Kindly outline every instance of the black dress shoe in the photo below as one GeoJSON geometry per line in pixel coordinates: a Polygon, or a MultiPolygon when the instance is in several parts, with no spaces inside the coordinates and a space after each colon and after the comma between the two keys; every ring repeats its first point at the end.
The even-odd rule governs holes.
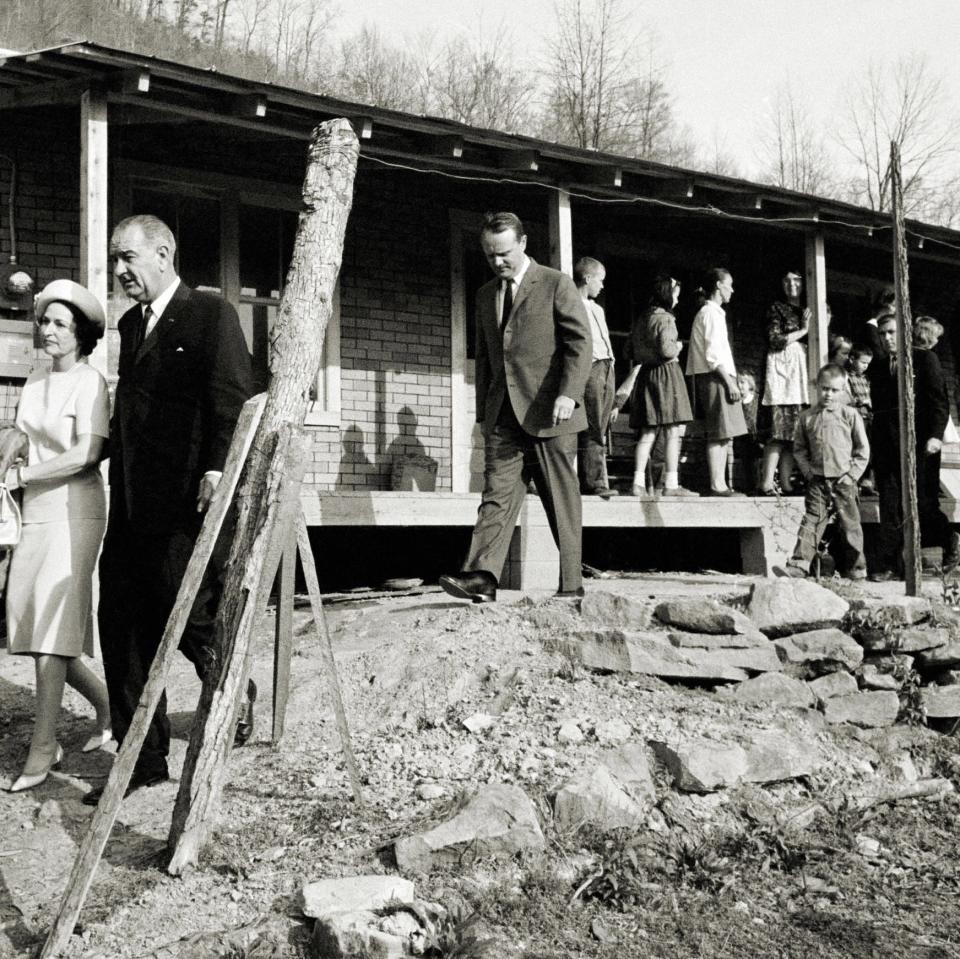
{"type": "Polygon", "coordinates": [[[470,600],[476,603],[495,602],[497,594],[497,581],[493,574],[484,570],[463,571],[458,574],[442,575],[439,579],[439,584],[444,591],[457,598],[470,600]]]}
{"type": "Polygon", "coordinates": [[[258,693],[257,686],[253,680],[249,678],[248,683],[246,700],[242,705],[239,712],[234,739],[234,746],[239,747],[245,745],[252,736],[254,729],[254,706],[258,693]]]}
{"type": "Polygon", "coordinates": [[[584,588],[582,586],[575,589],[569,590],[559,590],[554,594],[555,598],[570,599],[583,598],[585,594],[584,588]]]}
{"type": "MultiPolygon", "coordinates": [[[[141,788],[150,787],[169,780],[169,775],[166,770],[146,771],[139,771],[135,770],[124,794],[124,798],[128,798],[132,793],[141,788]]],[[[97,806],[102,797],[105,787],[99,787],[92,790],[83,797],[82,803],[91,806],[97,806]]]]}

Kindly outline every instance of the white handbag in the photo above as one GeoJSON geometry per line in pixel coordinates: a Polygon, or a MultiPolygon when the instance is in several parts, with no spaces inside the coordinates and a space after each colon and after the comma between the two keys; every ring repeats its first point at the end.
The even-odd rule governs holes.
{"type": "Polygon", "coordinates": [[[0,548],[12,548],[20,542],[22,523],[20,509],[12,494],[5,484],[0,484],[0,548]]]}

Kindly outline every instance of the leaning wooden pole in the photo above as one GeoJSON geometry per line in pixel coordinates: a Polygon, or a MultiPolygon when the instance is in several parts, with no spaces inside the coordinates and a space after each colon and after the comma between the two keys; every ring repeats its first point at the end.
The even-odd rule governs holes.
{"type": "Polygon", "coordinates": [[[922,586],[920,530],[917,491],[915,409],[912,348],[913,340],[913,326],[909,295],[909,279],[906,235],[904,219],[900,155],[898,144],[891,141],[891,166],[893,243],[893,262],[897,316],[897,362],[901,492],[902,497],[904,557],[906,588],[907,595],[919,596],[922,586]]]}
{"type": "Polygon", "coordinates": [[[320,368],[325,331],[332,311],[334,289],[341,262],[345,230],[351,207],[359,144],[350,122],[339,118],[319,125],[314,131],[309,149],[299,226],[291,264],[272,337],[271,380],[263,417],[249,456],[238,499],[237,524],[217,620],[219,675],[205,684],[194,722],[169,836],[171,859],[168,870],[175,875],[194,865],[216,815],[241,692],[245,684],[245,666],[251,635],[260,617],[265,582],[276,572],[265,568],[276,554],[281,501],[277,493],[282,476],[285,451],[277,440],[282,427],[303,424],[310,388],[320,368]]]}
{"type": "Polygon", "coordinates": [[[203,576],[227,514],[258,423],[263,412],[265,397],[261,394],[246,403],[242,409],[228,454],[221,481],[212,500],[179,589],[176,601],[151,667],[136,711],[109,775],[99,803],[80,845],[68,880],[59,911],[40,955],[44,959],[59,956],[67,946],[114,823],[159,701],[164,691],[168,674],[174,660],[203,576]]]}

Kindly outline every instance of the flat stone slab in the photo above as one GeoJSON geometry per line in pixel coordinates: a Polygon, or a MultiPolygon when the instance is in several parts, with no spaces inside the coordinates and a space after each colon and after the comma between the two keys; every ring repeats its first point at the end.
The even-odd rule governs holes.
{"type": "Polygon", "coordinates": [[[660,603],[655,609],[654,614],[663,623],[692,633],[756,635],[757,626],[743,613],[715,600],[694,598],[672,600],[660,603]]]}
{"type": "Polygon", "coordinates": [[[869,597],[857,598],[850,601],[850,617],[851,621],[868,628],[881,628],[885,625],[900,626],[910,626],[930,619],[932,608],[931,600],[925,597],[903,596],[892,597],[869,597]]]}
{"type": "Polygon", "coordinates": [[[311,954],[319,959],[404,959],[412,955],[409,937],[381,931],[377,924],[383,921],[373,911],[357,911],[349,913],[339,913],[323,917],[317,920],[314,926],[311,954]]]}
{"type": "Polygon", "coordinates": [[[768,646],[771,642],[761,631],[757,630],[749,634],[720,634],[698,633],[675,631],[668,633],[668,638],[671,644],[679,648],[728,649],[763,647],[768,646]]]}
{"type": "Polygon", "coordinates": [[[823,710],[827,722],[831,724],[847,723],[866,728],[886,727],[895,723],[899,709],[899,698],[894,691],[865,691],[829,698],[823,704],[823,710]]]}
{"type": "Polygon", "coordinates": [[[918,654],[916,658],[917,665],[924,669],[937,669],[952,668],[960,665],[960,640],[954,640],[944,646],[926,650],[918,654]]]}
{"type": "Polygon", "coordinates": [[[802,737],[778,731],[754,733],[744,745],[725,743],[703,737],[695,737],[678,742],[652,741],[651,745],[659,759],[665,764],[677,788],[685,791],[705,793],[732,786],[740,782],[763,783],[780,781],[810,775],[820,767],[822,760],[815,745],[802,737]]]}
{"type": "Polygon", "coordinates": [[[838,696],[852,694],[858,692],[858,683],[853,675],[845,671],[835,671],[810,681],[806,684],[817,700],[821,703],[828,699],[838,696]]]}
{"type": "Polygon", "coordinates": [[[642,630],[649,626],[652,614],[648,606],[633,599],[606,591],[592,589],[581,599],[580,612],[584,621],[602,626],[632,630],[642,630]]]}
{"type": "Polygon", "coordinates": [[[645,822],[645,808],[631,798],[605,766],[599,765],[581,774],[563,786],[556,795],[554,806],[555,817],[560,825],[567,828],[578,828],[588,824],[604,829],[625,828],[636,828],[645,822]]]}
{"type": "Polygon", "coordinates": [[[951,630],[946,627],[908,627],[888,631],[873,629],[859,629],[854,633],[866,652],[897,652],[912,653],[947,646],[951,640],[951,630]]]}
{"type": "Polygon", "coordinates": [[[310,918],[319,918],[335,914],[362,911],[374,911],[384,908],[388,903],[411,905],[414,901],[414,883],[399,876],[385,875],[366,875],[316,881],[303,886],[300,895],[300,905],[302,914],[310,918]]]}
{"type": "Polygon", "coordinates": [[[485,856],[508,857],[522,851],[539,851],[544,849],[545,843],[533,803],[519,786],[508,784],[496,784],[482,787],[462,810],[449,820],[420,834],[399,839],[394,846],[398,867],[404,870],[426,872],[437,864],[461,864],[466,859],[485,856]]]}
{"type": "Polygon", "coordinates": [[[960,685],[951,685],[949,686],[930,686],[923,689],[921,693],[923,703],[928,718],[953,718],[960,717],[960,685]]]}
{"type": "MultiPolygon", "coordinates": [[[[737,684],[724,687],[718,691],[718,695],[741,703],[772,704],[787,707],[809,708],[816,706],[816,698],[806,682],[775,672],[768,672],[737,684]]],[[[851,677],[855,691],[856,686],[851,677]]]]}
{"type": "Polygon", "coordinates": [[[715,651],[692,649],[678,649],[668,642],[664,634],[635,632],[629,633],[619,630],[583,630],[571,635],[564,645],[566,653],[581,662],[588,669],[607,672],[648,674],[664,678],[715,681],[739,681],[748,678],[748,672],[714,657],[715,651]]]}
{"type": "Polygon", "coordinates": [[[746,614],[760,630],[770,637],[779,637],[801,632],[839,626],[849,609],[849,604],[835,593],[807,580],[784,578],[759,581],[754,585],[746,614]]]}
{"type": "Polygon", "coordinates": [[[856,669],[863,660],[864,650],[853,638],[836,628],[824,628],[790,635],[776,640],[775,645],[782,661],[790,666],[811,668],[818,672],[832,671],[838,668],[856,669]]]}

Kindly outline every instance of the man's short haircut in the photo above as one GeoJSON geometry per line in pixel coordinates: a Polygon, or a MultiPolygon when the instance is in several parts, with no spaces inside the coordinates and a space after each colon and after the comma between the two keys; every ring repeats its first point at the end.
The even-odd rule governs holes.
{"type": "Polygon", "coordinates": [[[134,227],[139,228],[147,242],[155,248],[163,245],[168,247],[171,259],[176,252],[176,243],[173,233],[164,221],[157,217],[149,214],[138,214],[126,218],[120,221],[114,229],[113,234],[115,236],[124,230],[134,227]]]}
{"type": "Polygon", "coordinates": [[[888,313],[878,318],[877,325],[878,330],[882,327],[889,324],[891,322],[896,323],[897,317],[895,313],[888,313]]]}
{"type": "Polygon", "coordinates": [[[847,381],[847,373],[842,367],[835,363],[827,363],[818,370],[817,381],[819,382],[821,378],[827,378],[831,380],[836,380],[847,381]]]}
{"type": "Polygon", "coordinates": [[[481,231],[481,236],[488,233],[498,234],[509,230],[513,230],[518,241],[526,235],[521,219],[511,212],[489,212],[484,215],[481,231]]]}
{"type": "Polygon", "coordinates": [[[872,347],[866,344],[859,343],[854,345],[850,352],[850,357],[855,357],[868,356],[872,359],[874,355],[872,347]]]}
{"type": "Polygon", "coordinates": [[[874,314],[876,316],[893,311],[896,301],[896,295],[895,288],[888,286],[877,291],[873,296],[872,303],[874,314]]]}
{"type": "Polygon", "coordinates": [[[598,260],[588,256],[584,256],[575,263],[573,270],[573,278],[576,285],[581,286],[585,285],[586,281],[589,277],[597,275],[600,271],[605,271],[603,264],[598,260]]]}

